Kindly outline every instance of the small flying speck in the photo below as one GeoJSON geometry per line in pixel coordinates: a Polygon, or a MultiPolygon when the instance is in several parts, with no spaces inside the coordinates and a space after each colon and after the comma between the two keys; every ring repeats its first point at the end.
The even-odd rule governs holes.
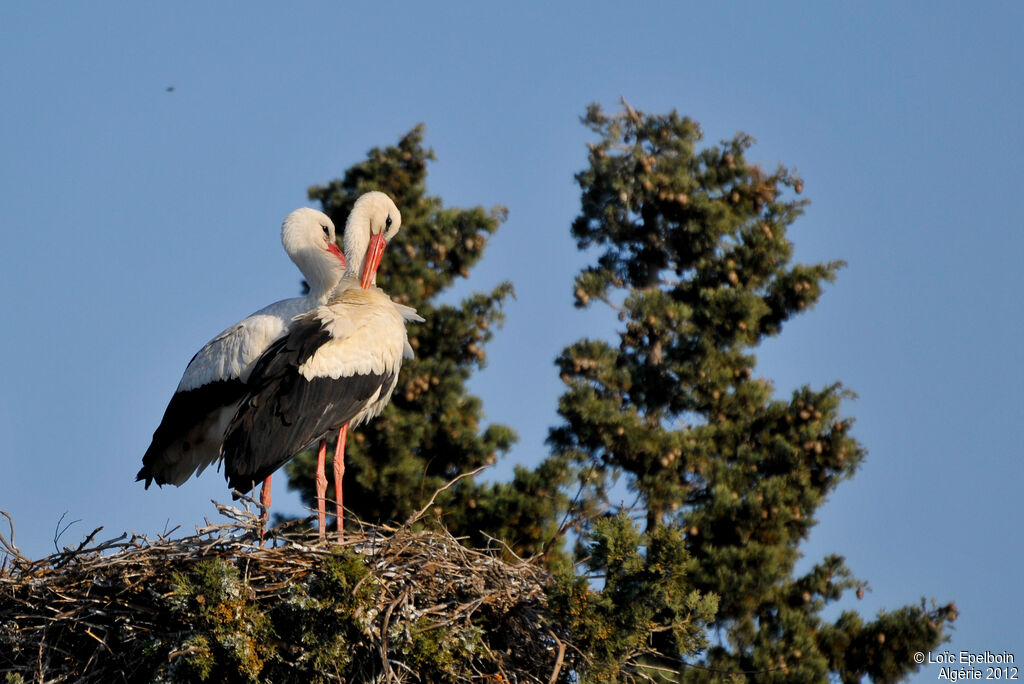
{"type": "Polygon", "coordinates": [[[166,92],[174,92],[175,88],[174,86],[169,86],[166,88],[166,92]]]}

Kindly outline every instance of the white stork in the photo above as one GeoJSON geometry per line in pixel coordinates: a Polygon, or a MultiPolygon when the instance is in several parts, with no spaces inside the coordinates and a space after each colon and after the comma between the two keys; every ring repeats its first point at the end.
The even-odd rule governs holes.
{"type": "MultiPolygon", "coordinates": [[[[310,208],[300,208],[289,214],[283,222],[281,237],[284,249],[306,278],[310,288],[308,296],[288,299],[271,304],[223,331],[204,346],[190,361],[143,458],[143,465],[136,480],[145,480],[146,489],[152,483],[182,485],[193,473],[198,474],[219,459],[224,430],[246,392],[245,384],[259,355],[275,340],[283,336],[295,315],[306,312],[326,301],[344,273],[345,257],[337,246],[335,225],[326,214],[310,208]]],[[[270,506],[270,481],[268,477],[263,490],[264,506],[270,506]]]]}
{"type": "MultiPolygon", "coordinates": [[[[399,231],[401,218],[397,208],[384,193],[371,193],[360,198],[346,224],[344,241],[348,264],[344,278],[326,304],[296,317],[286,336],[271,345],[258,360],[249,379],[249,391],[225,432],[223,446],[226,479],[234,490],[247,491],[299,453],[337,430],[339,434],[334,461],[338,532],[342,534],[342,482],[346,429],[378,415],[388,402],[395,387],[403,358],[412,356],[405,326],[406,321],[422,321],[413,308],[395,303],[375,285],[376,273],[386,243],[399,231]],[[358,209],[364,201],[378,208],[368,222],[358,209]]],[[[317,492],[320,536],[325,537],[325,498],[327,482],[323,472],[324,453],[318,456],[317,492]]]]}

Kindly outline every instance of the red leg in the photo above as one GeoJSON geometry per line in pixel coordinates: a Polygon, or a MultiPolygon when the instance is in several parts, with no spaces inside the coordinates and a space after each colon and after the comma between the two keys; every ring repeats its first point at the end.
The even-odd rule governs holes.
{"type": "Polygon", "coordinates": [[[315,481],[316,485],[316,495],[318,506],[319,537],[321,541],[325,541],[326,511],[326,505],[325,501],[327,486],[327,480],[325,472],[326,456],[326,440],[322,439],[319,444],[318,452],[316,477],[315,481]]]}
{"type": "Polygon", "coordinates": [[[260,501],[262,508],[260,516],[263,527],[261,534],[260,544],[261,548],[264,546],[265,540],[263,536],[265,534],[268,515],[271,502],[271,493],[272,475],[268,475],[262,484],[260,501]]]}
{"type": "Polygon", "coordinates": [[[344,461],[344,457],[348,426],[347,423],[339,429],[333,461],[336,504],[336,520],[339,542],[343,540],[344,535],[343,526],[343,491],[342,482],[345,468],[344,461]]]}

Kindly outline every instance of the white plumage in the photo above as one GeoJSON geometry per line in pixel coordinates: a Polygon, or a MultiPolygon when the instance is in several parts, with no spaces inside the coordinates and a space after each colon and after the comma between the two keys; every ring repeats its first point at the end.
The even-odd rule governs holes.
{"type": "Polygon", "coordinates": [[[379,288],[360,289],[353,281],[346,281],[331,297],[330,302],[296,318],[297,321],[317,321],[330,335],[330,340],[317,349],[315,353],[298,368],[298,372],[308,380],[317,377],[329,377],[334,379],[356,375],[397,373],[403,358],[412,358],[412,351],[408,341],[404,323],[424,321],[413,308],[395,303],[379,288]]]}
{"type": "Polygon", "coordinates": [[[194,473],[198,474],[219,458],[223,432],[246,390],[244,385],[256,361],[272,342],[284,335],[293,317],[324,303],[344,274],[345,260],[337,246],[335,226],[326,214],[310,208],[301,208],[289,214],[282,224],[282,243],[289,256],[306,278],[311,290],[307,296],[279,301],[260,310],[225,330],[208,342],[190,361],[147,450],[136,480],[144,480],[147,488],[152,483],[181,485],[194,473]]]}

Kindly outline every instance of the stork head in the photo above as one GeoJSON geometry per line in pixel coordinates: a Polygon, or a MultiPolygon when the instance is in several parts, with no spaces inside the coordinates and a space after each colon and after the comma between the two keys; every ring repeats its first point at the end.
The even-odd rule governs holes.
{"type": "Polygon", "coordinates": [[[311,208],[300,208],[290,213],[285,219],[282,225],[282,243],[289,256],[304,275],[314,296],[326,296],[343,276],[347,261],[336,243],[336,230],[332,221],[326,214],[311,208]]]}
{"type": "Polygon", "coordinates": [[[387,194],[377,191],[371,191],[360,196],[355,203],[346,223],[344,239],[345,252],[348,256],[348,265],[345,278],[359,278],[360,284],[364,289],[376,284],[375,277],[386,245],[399,231],[401,224],[401,215],[397,207],[387,194]]]}

